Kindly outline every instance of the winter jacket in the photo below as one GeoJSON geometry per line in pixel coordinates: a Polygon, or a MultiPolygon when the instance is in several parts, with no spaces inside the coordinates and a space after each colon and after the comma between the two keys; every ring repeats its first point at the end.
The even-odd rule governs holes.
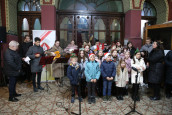
{"type": "Polygon", "coordinates": [[[164,73],[164,63],[163,65],[164,58],[164,54],[163,50],[157,49],[153,49],[149,55],[148,60],[149,64],[149,68],[148,81],[151,83],[161,83],[162,78],[164,73]]]}
{"type": "Polygon", "coordinates": [[[172,51],[169,51],[165,57],[165,61],[166,71],[166,80],[165,80],[167,84],[172,84],[172,51]]]}
{"type": "Polygon", "coordinates": [[[85,69],[84,74],[85,72],[86,80],[87,82],[91,82],[91,79],[97,79],[98,80],[100,76],[100,70],[99,63],[95,61],[91,62],[93,61],[87,61],[85,65],[85,69]]]}
{"type": "Polygon", "coordinates": [[[103,61],[101,65],[101,74],[102,76],[104,81],[107,81],[106,77],[107,79],[107,77],[111,77],[115,78],[116,73],[116,69],[115,65],[112,61],[106,62],[108,61],[103,61]]]}
{"type": "Polygon", "coordinates": [[[149,54],[152,50],[153,49],[152,44],[146,44],[142,46],[140,50],[141,51],[147,51],[149,54]]]}
{"type": "Polygon", "coordinates": [[[133,59],[136,49],[133,47],[131,49],[127,49],[130,51],[130,58],[133,59]]]}
{"type": "MultiPolygon", "coordinates": [[[[140,70],[138,70],[138,76],[137,81],[138,85],[140,82],[142,85],[143,81],[143,72],[146,68],[146,66],[143,58],[139,59],[141,60],[136,59],[136,56],[133,57],[135,58],[131,60],[131,67],[138,68],[140,68],[140,70]],[[134,62],[135,59],[135,64],[134,62]]],[[[137,72],[136,71],[132,69],[131,72],[131,82],[132,84],[135,83],[137,72]]]]}
{"type": "Polygon", "coordinates": [[[26,54],[29,48],[29,47],[33,46],[33,42],[23,42],[20,47],[20,53],[21,57],[25,57],[26,54]]]}
{"type": "Polygon", "coordinates": [[[44,52],[42,47],[40,46],[39,46],[33,45],[35,46],[31,46],[27,52],[26,55],[27,56],[32,60],[30,62],[31,66],[31,71],[32,73],[41,72],[42,70],[42,65],[39,64],[41,57],[44,56],[44,52]],[[34,56],[39,53],[40,55],[41,56],[37,58],[37,57],[34,56]]]}
{"type": "Polygon", "coordinates": [[[115,80],[117,82],[116,86],[119,87],[125,87],[126,86],[128,81],[129,81],[128,72],[127,68],[124,68],[123,72],[121,68],[120,71],[119,77],[116,73],[115,80]]]}
{"type": "Polygon", "coordinates": [[[71,65],[69,65],[67,69],[67,76],[70,80],[71,85],[78,85],[79,83],[79,79],[81,76],[80,77],[81,74],[80,73],[81,69],[79,65],[76,67],[75,67],[71,65]]]}
{"type": "Polygon", "coordinates": [[[19,76],[22,66],[22,63],[20,55],[16,52],[18,51],[14,51],[8,48],[5,52],[4,55],[4,70],[5,74],[9,77],[11,76],[15,77],[19,76]]]}

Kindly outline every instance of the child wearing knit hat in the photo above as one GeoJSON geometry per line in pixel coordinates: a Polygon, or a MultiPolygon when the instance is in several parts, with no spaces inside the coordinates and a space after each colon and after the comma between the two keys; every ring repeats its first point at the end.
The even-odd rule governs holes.
{"type": "MultiPolygon", "coordinates": [[[[72,53],[70,57],[71,61],[70,59],[70,65],[68,67],[67,72],[67,76],[70,80],[70,83],[72,88],[71,103],[74,103],[75,99],[75,90],[76,88],[78,93],[79,89],[78,91],[79,85],[79,80],[81,76],[80,77],[80,73],[79,75],[81,69],[80,68],[78,61],[78,59],[75,53],[72,53]]],[[[82,100],[81,96],[80,98],[78,97],[78,98],[81,102],[82,100]]],[[[79,97],[79,92],[78,95],[79,97]]]]}
{"type": "Polygon", "coordinates": [[[87,61],[85,67],[85,71],[84,71],[87,83],[88,91],[88,102],[89,104],[94,103],[96,102],[95,95],[95,91],[96,83],[100,76],[100,70],[99,63],[95,61],[95,54],[91,53],[90,55],[89,53],[89,61],[87,61]]]}
{"type": "Polygon", "coordinates": [[[111,54],[109,53],[105,53],[104,55],[104,59],[105,59],[101,65],[101,73],[103,77],[103,101],[111,101],[111,90],[113,79],[115,78],[116,72],[116,67],[114,63],[112,62],[111,58],[111,54]]]}

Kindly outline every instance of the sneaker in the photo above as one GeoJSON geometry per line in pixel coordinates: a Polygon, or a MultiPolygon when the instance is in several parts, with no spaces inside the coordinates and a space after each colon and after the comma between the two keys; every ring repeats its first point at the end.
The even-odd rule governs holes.
{"type": "Polygon", "coordinates": [[[79,98],[78,96],[78,99],[81,103],[83,99],[81,97],[79,98]]]}
{"type": "Polygon", "coordinates": [[[13,97],[9,97],[9,101],[14,102],[20,101],[16,98],[14,97],[13,97]]]}
{"type": "Polygon", "coordinates": [[[103,96],[103,101],[107,101],[107,97],[105,96],[103,96]]]}
{"type": "Polygon", "coordinates": [[[113,101],[112,100],[111,96],[107,96],[107,100],[109,101],[113,101]]]}
{"type": "Polygon", "coordinates": [[[40,86],[38,86],[38,89],[43,90],[45,89],[40,86]]]}
{"type": "Polygon", "coordinates": [[[75,97],[72,97],[71,99],[71,103],[74,103],[75,99],[75,97]]]}

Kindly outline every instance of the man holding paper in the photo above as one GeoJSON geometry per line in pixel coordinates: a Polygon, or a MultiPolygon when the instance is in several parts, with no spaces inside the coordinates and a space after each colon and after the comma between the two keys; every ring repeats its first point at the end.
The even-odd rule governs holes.
{"type": "Polygon", "coordinates": [[[42,88],[40,84],[41,80],[42,65],[39,64],[41,57],[44,56],[44,52],[42,46],[41,48],[40,43],[41,39],[38,37],[36,37],[34,43],[34,45],[30,47],[26,54],[26,58],[27,56],[32,60],[30,61],[31,67],[32,76],[33,84],[33,88],[34,92],[38,92],[38,89],[43,90],[45,89],[43,88],[42,88]],[[37,75],[37,86],[36,88],[36,83],[35,78],[36,80],[36,73],[37,75]]]}

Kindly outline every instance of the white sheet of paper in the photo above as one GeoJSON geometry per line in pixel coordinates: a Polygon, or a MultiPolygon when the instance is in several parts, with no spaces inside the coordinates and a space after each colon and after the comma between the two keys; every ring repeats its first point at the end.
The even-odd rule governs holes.
{"type": "Polygon", "coordinates": [[[30,64],[30,62],[28,61],[32,60],[27,56],[24,60],[26,63],[30,64]]]}

